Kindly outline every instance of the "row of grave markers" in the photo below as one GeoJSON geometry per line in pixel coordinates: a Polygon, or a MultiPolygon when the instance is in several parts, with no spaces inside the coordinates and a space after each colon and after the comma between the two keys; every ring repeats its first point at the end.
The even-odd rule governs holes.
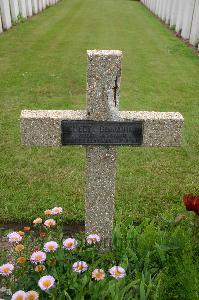
{"type": "Polygon", "coordinates": [[[9,29],[21,19],[21,18],[26,19],[29,17],[31,17],[35,14],[37,14],[45,9],[50,6],[54,5],[59,1],[57,0],[0,0],[0,34],[4,31],[9,29]]]}
{"type": "Polygon", "coordinates": [[[190,44],[194,46],[199,48],[199,0],[141,0],[142,3],[153,13],[172,28],[175,28],[175,31],[184,39],[190,42],[190,44]]]}

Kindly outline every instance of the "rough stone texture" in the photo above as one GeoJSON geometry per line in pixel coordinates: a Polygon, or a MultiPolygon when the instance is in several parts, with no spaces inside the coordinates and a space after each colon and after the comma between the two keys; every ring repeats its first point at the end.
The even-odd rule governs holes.
{"type": "MultiPolygon", "coordinates": [[[[103,247],[106,248],[112,240],[112,234],[114,210],[115,175],[115,168],[116,148],[111,146],[87,146],[86,175],[86,213],[85,224],[86,232],[95,232],[99,234],[103,240],[103,247]]],[[[122,51],[88,51],[87,90],[87,118],[96,121],[115,121],[119,119],[118,111],[119,105],[119,94],[121,74],[121,69],[122,51]]]]}
{"type": "Polygon", "coordinates": [[[103,248],[107,248],[111,244],[112,238],[112,234],[114,211],[115,178],[115,170],[116,148],[108,146],[109,147],[101,146],[88,146],[87,149],[86,172],[86,201],[85,205],[86,207],[85,228],[86,232],[91,233],[98,233],[102,239],[103,244],[103,248]]]}
{"type": "Polygon", "coordinates": [[[87,113],[88,119],[104,121],[106,120],[113,121],[118,119],[119,97],[119,92],[121,77],[121,61],[122,55],[121,51],[104,51],[106,50],[96,51],[87,51],[88,57],[87,84],[87,113]]]}
{"type": "Polygon", "coordinates": [[[21,112],[21,136],[22,144],[26,145],[37,146],[61,146],[61,120],[79,120],[86,119],[86,111],[72,111],[68,110],[64,111],[58,110],[37,110],[33,111],[25,110],[21,112]]]}
{"type": "MultiPolygon", "coordinates": [[[[68,110],[64,111],[54,110],[40,110],[32,111],[24,110],[21,114],[21,132],[22,144],[32,146],[61,146],[61,120],[85,120],[87,117],[86,111],[72,111],[68,110]]],[[[142,112],[122,111],[118,113],[120,119],[116,120],[127,121],[144,121],[143,136],[143,146],[148,147],[171,147],[180,146],[182,135],[182,131],[184,119],[180,113],[170,112],[142,112]]]]}
{"type": "Polygon", "coordinates": [[[180,113],[170,112],[164,113],[166,112],[120,112],[120,119],[124,121],[143,121],[144,123],[143,128],[144,126],[143,133],[143,146],[148,147],[173,147],[181,145],[182,131],[184,119],[180,113]]]}

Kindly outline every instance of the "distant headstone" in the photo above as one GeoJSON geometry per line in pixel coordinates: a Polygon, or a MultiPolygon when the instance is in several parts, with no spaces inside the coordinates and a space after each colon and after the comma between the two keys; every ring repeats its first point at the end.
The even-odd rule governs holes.
{"type": "Polygon", "coordinates": [[[43,0],[38,0],[38,10],[40,13],[43,9],[43,0]]]}
{"type": "Polygon", "coordinates": [[[11,17],[10,12],[9,4],[9,0],[0,0],[0,8],[2,21],[3,29],[6,30],[7,30],[12,27],[11,17]]]}
{"type": "Polygon", "coordinates": [[[3,31],[2,23],[1,18],[1,14],[0,17],[0,33],[4,32],[3,31]]]}
{"type": "Polygon", "coordinates": [[[190,42],[192,45],[197,46],[199,42],[199,0],[196,0],[195,3],[193,18],[192,22],[192,26],[190,36],[190,42]]]}
{"type": "Polygon", "coordinates": [[[168,2],[168,0],[162,0],[163,3],[161,15],[161,18],[164,22],[166,19],[166,14],[168,2]]]}
{"type": "Polygon", "coordinates": [[[38,12],[38,1],[36,0],[32,0],[32,6],[33,14],[37,14],[38,12]]]}
{"type": "Polygon", "coordinates": [[[171,14],[173,2],[173,0],[168,0],[167,8],[166,15],[166,21],[165,19],[166,23],[166,24],[170,24],[171,14]]]}
{"type": "Polygon", "coordinates": [[[189,0],[188,2],[187,0],[184,10],[184,18],[183,23],[181,36],[185,39],[189,39],[191,31],[192,22],[193,18],[195,4],[195,0],[189,0]]]}
{"type": "Polygon", "coordinates": [[[10,8],[12,20],[13,22],[17,22],[18,20],[19,15],[19,11],[18,0],[10,0],[10,8]]]}
{"type": "Polygon", "coordinates": [[[24,0],[18,0],[20,14],[22,18],[27,18],[26,5],[26,1],[24,0]]]}
{"type": "Polygon", "coordinates": [[[43,10],[46,9],[46,0],[42,0],[42,6],[43,10]]]}
{"type": "Polygon", "coordinates": [[[161,0],[159,2],[158,15],[158,17],[161,18],[163,7],[163,1],[161,0]]]}
{"type": "Polygon", "coordinates": [[[173,2],[171,14],[170,23],[170,27],[172,27],[176,25],[177,21],[178,12],[179,2],[181,0],[173,0],[173,2]]]}
{"type": "Polygon", "coordinates": [[[154,15],[155,13],[157,8],[158,2],[159,1],[155,0],[152,5],[152,11],[154,15]]]}
{"type": "Polygon", "coordinates": [[[158,15],[160,3],[161,0],[157,0],[156,8],[155,11],[155,15],[158,15]]]}
{"type": "Polygon", "coordinates": [[[26,8],[27,16],[30,17],[33,15],[32,7],[32,3],[31,0],[26,0],[26,8]]]}
{"type": "Polygon", "coordinates": [[[59,146],[75,144],[86,145],[86,211],[85,220],[86,232],[95,232],[99,234],[103,241],[103,248],[108,249],[111,244],[114,212],[115,172],[116,150],[117,146],[122,145],[126,145],[146,147],[171,147],[180,145],[183,122],[183,118],[180,113],[148,112],[143,112],[119,111],[119,99],[121,76],[121,68],[122,52],[117,50],[93,50],[87,52],[88,58],[87,83],[87,107],[86,111],[71,111],[67,110],[53,111],[44,111],[40,110],[36,111],[22,111],[21,116],[21,126],[22,142],[24,145],[45,146],[59,146]]]}
{"type": "Polygon", "coordinates": [[[176,29],[175,27],[176,32],[180,32],[182,30],[184,15],[185,9],[185,5],[187,0],[179,0],[178,10],[176,22],[176,29]]]}

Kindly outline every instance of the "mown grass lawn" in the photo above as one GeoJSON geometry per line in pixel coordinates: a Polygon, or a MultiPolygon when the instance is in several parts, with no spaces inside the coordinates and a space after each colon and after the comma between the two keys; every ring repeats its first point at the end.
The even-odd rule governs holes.
{"type": "Polygon", "coordinates": [[[20,141],[19,118],[21,109],[84,109],[86,104],[86,49],[120,49],[124,53],[120,109],[125,110],[178,111],[183,114],[185,121],[182,147],[177,149],[120,148],[118,152],[117,169],[116,214],[117,218],[126,218],[130,216],[138,221],[145,218],[168,217],[184,210],[181,202],[184,193],[199,193],[198,179],[199,147],[199,60],[196,54],[178,39],[138,2],[126,0],[64,0],[29,20],[0,35],[0,197],[1,203],[0,218],[1,222],[26,222],[38,216],[43,210],[56,205],[64,207],[66,221],[82,221],[84,217],[84,181],[85,151],[84,147],[48,148],[32,148],[21,146],[20,141]]]}

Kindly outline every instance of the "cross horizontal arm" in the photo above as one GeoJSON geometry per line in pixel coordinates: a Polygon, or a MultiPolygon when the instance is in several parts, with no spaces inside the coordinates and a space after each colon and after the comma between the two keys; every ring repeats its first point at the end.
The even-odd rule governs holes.
{"type": "MultiPolygon", "coordinates": [[[[86,120],[87,116],[86,111],[60,110],[22,110],[20,118],[21,122],[22,144],[26,145],[43,146],[61,146],[61,120],[86,120]]],[[[119,121],[143,121],[143,146],[148,147],[172,147],[179,146],[181,142],[183,124],[184,120],[180,113],[170,112],[144,112],[123,111],[119,112],[119,121]]]]}

